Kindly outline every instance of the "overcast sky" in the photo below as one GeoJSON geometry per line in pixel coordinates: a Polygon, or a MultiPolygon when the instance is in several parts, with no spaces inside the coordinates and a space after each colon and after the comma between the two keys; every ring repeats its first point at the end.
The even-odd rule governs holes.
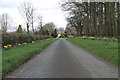
{"type": "MultiPolygon", "coordinates": [[[[50,22],[54,22],[57,27],[64,27],[64,28],[66,27],[66,23],[64,11],[63,13],[61,10],[60,3],[59,5],[60,0],[30,0],[36,9],[37,10],[36,13],[39,14],[43,16],[43,22],[45,23],[50,22]]],[[[19,24],[23,24],[21,25],[25,26],[24,18],[22,17],[18,9],[18,8],[20,5],[24,0],[0,0],[0,14],[4,13],[8,13],[12,19],[12,24],[14,27],[14,28],[18,27],[19,24]]]]}

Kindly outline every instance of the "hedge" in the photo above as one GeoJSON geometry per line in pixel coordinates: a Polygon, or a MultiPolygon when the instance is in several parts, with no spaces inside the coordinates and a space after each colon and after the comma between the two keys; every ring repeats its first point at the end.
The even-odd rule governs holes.
{"type": "Polygon", "coordinates": [[[2,34],[2,47],[6,45],[9,45],[10,44],[14,46],[14,45],[24,43],[31,43],[33,41],[45,39],[50,38],[50,36],[46,35],[47,36],[33,35],[25,33],[5,33],[7,34],[2,34]]]}

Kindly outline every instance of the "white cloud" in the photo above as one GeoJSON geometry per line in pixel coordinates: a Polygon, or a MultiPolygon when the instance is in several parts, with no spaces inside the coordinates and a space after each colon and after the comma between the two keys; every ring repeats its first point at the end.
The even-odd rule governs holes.
{"type": "MultiPolygon", "coordinates": [[[[43,17],[44,23],[50,22],[54,22],[58,27],[65,27],[66,25],[65,17],[62,15],[64,15],[60,8],[59,1],[60,0],[31,0],[32,4],[33,4],[37,11],[37,13],[41,14],[43,17]]],[[[11,14],[9,15],[12,17],[14,26],[19,26],[17,25],[21,24],[25,26],[24,22],[24,18],[20,15],[18,8],[23,1],[26,1],[24,0],[0,0],[0,14],[5,13],[11,14]]]]}

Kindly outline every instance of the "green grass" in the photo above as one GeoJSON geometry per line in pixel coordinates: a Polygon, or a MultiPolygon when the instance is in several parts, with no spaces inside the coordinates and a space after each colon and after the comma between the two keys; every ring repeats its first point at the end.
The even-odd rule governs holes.
{"type": "Polygon", "coordinates": [[[0,47],[0,79],[2,76],[2,49],[0,47]]]}
{"type": "Polygon", "coordinates": [[[14,47],[9,49],[5,50],[2,51],[2,64],[3,62],[2,67],[2,74],[3,76],[10,72],[11,71],[12,71],[22,64],[28,60],[33,56],[38,53],[42,50],[47,46],[51,44],[52,43],[58,39],[49,39],[51,40],[46,40],[37,42],[33,44],[29,44],[21,46],[14,47]]]}
{"type": "Polygon", "coordinates": [[[116,65],[118,65],[118,43],[112,42],[103,41],[97,40],[82,39],[76,38],[68,38],[67,40],[81,47],[82,48],[83,48],[88,51],[98,56],[99,56],[105,60],[106,60],[116,65]]]}

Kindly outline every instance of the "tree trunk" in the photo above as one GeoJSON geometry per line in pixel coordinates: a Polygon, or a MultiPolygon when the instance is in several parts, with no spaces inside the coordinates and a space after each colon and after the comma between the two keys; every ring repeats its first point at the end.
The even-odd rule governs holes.
{"type": "Polygon", "coordinates": [[[32,29],[34,35],[34,26],[32,21],[32,29]]]}
{"type": "Polygon", "coordinates": [[[29,24],[27,22],[27,32],[29,35],[29,24]]]}

